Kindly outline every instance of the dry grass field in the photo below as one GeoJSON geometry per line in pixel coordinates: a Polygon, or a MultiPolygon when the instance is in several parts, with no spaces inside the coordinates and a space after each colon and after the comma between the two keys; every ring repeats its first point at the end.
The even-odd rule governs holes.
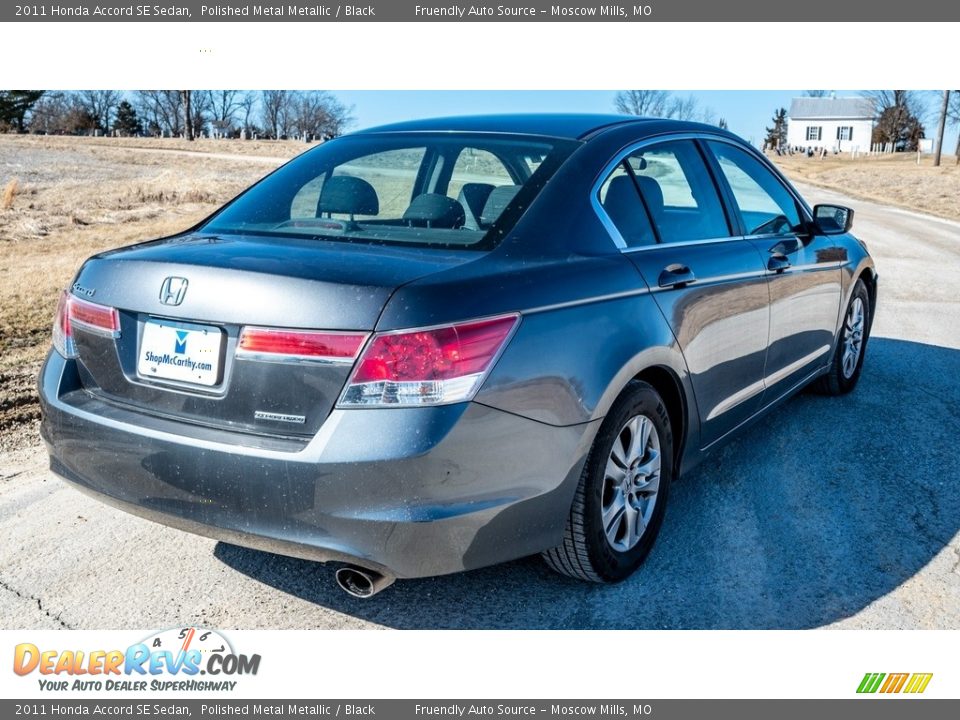
{"type": "Polygon", "coordinates": [[[188,228],[276,166],[310,146],[294,142],[195,141],[142,139],[107,139],[0,135],[0,449],[34,438],[39,412],[35,394],[35,378],[50,342],[50,328],[58,296],[85,258],[96,252],[168,234],[188,228]]]}
{"type": "MultiPolygon", "coordinates": [[[[50,344],[50,328],[57,298],[85,257],[100,251],[176,232],[191,226],[258,178],[309,147],[299,142],[129,139],[52,137],[0,135],[0,396],[0,450],[33,440],[39,415],[34,386],[39,366],[50,344]]],[[[960,220],[960,171],[949,157],[941,169],[915,165],[915,157],[899,155],[853,161],[843,156],[821,160],[793,157],[775,159],[789,176],[808,183],[837,189],[848,194],[960,220]]]]}
{"type": "Polygon", "coordinates": [[[923,156],[918,166],[914,153],[899,153],[891,155],[853,158],[849,155],[829,156],[823,159],[798,156],[770,157],[790,178],[806,183],[840,191],[859,198],[918,211],[949,219],[960,220],[960,167],[953,156],[944,156],[940,167],[932,167],[932,156],[923,156]]]}

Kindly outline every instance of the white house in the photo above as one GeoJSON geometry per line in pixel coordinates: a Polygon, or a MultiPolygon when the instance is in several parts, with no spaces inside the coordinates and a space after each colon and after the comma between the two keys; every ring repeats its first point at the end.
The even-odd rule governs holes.
{"type": "Polygon", "coordinates": [[[830,151],[870,151],[874,121],[873,102],[863,97],[831,97],[811,97],[793,98],[788,116],[787,145],[792,147],[811,148],[825,148],[830,151]]]}

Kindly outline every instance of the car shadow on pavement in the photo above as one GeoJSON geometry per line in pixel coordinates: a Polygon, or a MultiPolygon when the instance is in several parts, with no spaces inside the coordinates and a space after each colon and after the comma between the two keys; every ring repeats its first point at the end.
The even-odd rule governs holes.
{"type": "MultiPolygon", "coordinates": [[[[810,628],[844,620],[895,590],[943,552],[960,528],[960,383],[960,351],[892,339],[872,338],[862,379],[855,393],[839,399],[803,393],[741,436],[673,488],[664,529],[647,563],[628,581],[610,586],[583,584],[554,575],[536,557],[452,576],[398,582],[371,600],[351,599],[335,586],[332,567],[218,543],[215,557],[243,574],[297,597],[370,622],[398,628],[737,628],[810,628]]],[[[960,562],[950,551],[938,559],[947,574],[960,562]]],[[[882,627],[898,627],[898,610],[893,606],[883,618],[882,627]]]]}

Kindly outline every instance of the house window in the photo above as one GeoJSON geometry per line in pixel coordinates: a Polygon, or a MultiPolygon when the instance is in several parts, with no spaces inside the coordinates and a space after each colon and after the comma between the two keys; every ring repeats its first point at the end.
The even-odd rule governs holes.
{"type": "Polygon", "coordinates": [[[837,140],[852,140],[852,136],[853,126],[838,126],[837,131],[837,140]]]}
{"type": "Polygon", "coordinates": [[[808,126],[806,129],[806,141],[817,141],[821,140],[822,130],[822,126],[808,126]]]}

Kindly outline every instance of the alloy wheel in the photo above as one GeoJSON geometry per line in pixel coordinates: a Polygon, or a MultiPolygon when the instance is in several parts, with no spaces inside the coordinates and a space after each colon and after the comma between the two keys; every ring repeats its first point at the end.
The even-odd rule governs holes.
{"type": "Polygon", "coordinates": [[[613,549],[619,552],[625,552],[634,548],[643,536],[653,514],[660,486],[661,470],[660,437],[652,420],[644,415],[637,415],[627,421],[615,439],[605,469],[601,503],[602,525],[608,542],[613,549]]]}
{"type": "Polygon", "coordinates": [[[862,351],[865,316],[864,304],[860,297],[855,297],[848,310],[844,324],[842,367],[843,376],[847,379],[852,377],[856,369],[862,351]]]}

